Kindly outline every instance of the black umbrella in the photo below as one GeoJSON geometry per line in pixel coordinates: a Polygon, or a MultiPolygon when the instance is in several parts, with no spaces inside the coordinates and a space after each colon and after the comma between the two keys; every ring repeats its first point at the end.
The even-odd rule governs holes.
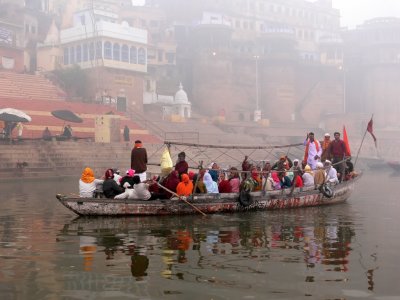
{"type": "Polygon", "coordinates": [[[10,108],[3,108],[5,109],[0,109],[0,120],[7,122],[29,122],[32,120],[31,117],[22,111],[16,109],[10,108]]]}
{"type": "Polygon", "coordinates": [[[83,122],[82,118],[81,118],[71,111],[67,110],[56,110],[51,112],[51,114],[55,117],[68,122],[78,123],[82,123],[83,122]]]}

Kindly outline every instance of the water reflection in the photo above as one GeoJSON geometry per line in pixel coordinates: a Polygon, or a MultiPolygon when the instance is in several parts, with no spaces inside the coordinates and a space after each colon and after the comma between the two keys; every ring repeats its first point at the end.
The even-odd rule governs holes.
{"type": "MultiPolygon", "coordinates": [[[[254,213],[242,215],[212,216],[205,218],[190,216],[175,218],[78,218],[69,223],[60,231],[59,236],[65,243],[75,236],[79,237],[82,270],[87,273],[93,271],[93,265],[103,259],[105,266],[121,268],[123,264],[130,269],[130,273],[138,282],[158,273],[161,277],[172,280],[203,281],[225,286],[236,285],[246,288],[250,285],[243,282],[231,281],[213,276],[215,269],[222,273],[229,272],[232,278],[242,273],[259,274],[269,273],[271,265],[278,263],[289,263],[302,264],[309,269],[318,268],[330,272],[346,273],[349,269],[349,257],[352,250],[351,245],[355,233],[348,215],[329,214],[329,210],[317,208],[302,210],[290,211],[283,213],[254,213]],[[129,257],[129,264],[124,258],[129,257]]],[[[307,275],[304,279],[305,283],[315,281],[314,275],[307,275]]],[[[346,277],[342,276],[332,280],[339,281],[347,281],[346,277]]]]}
{"type": "Polygon", "coordinates": [[[382,172],[364,178],[348,203],[329,207],[211,216],[204,218],[198,216],[153,218],[78,218],[57,202],[54,196],[57,192],[68,193],[77,188],[77,180],[56,180],[51,183],[32,182],[0,184],[3,198],[0,215],[0,299],[162,299],[166,298],[177,299],[306,299],[349,299],[384,298],[398,299],[400,292],[398,282],[399,274],[397,264],[399,242],[398,235],[400,202],[392,187],[398,185],[397,178],[382,172]]]}

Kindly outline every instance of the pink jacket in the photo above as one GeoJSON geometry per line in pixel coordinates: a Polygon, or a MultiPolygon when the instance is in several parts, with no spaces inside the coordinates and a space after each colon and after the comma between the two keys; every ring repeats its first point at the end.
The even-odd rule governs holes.
{"type": "Polygon", "coordinates": [[[229,182],[231,186],[232,192],[233,193],[239,193],[240,183],[240,179],[238,178],[231,178],[229,182]]]}

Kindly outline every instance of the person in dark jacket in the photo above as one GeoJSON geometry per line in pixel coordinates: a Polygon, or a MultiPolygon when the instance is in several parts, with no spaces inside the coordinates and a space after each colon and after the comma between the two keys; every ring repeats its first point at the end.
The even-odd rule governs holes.
{"type": "Polygon", "coordinates": [[[140,140],[136,140],[135,143],[134,147],[131,152],[131,169],[135,170],[137,176],[138,175],[139,176],[142,182],[146,180],[146,176],[147,166],[148,161],[147,152],[145,148],[144,149],[142,143],[140,140]]]}
{"type": "Polygon", "coordinates": [[[119,185],[122,187],[124,187],[124,185],[126,182],[131,186],[128,188],[133,188],[134,183],[133,178],[135,174],[135,170],[131,169],[130,169],[126,171],[126,176],[122,177],[119,185]]]}
{"type": "Polygon", "coordinates": [[[179,173],[179,177],[180,176],[185,173],[186,175],[188,172],[188,168],[189,168],[188,164],[185,159],[185,152],[180,152],[178,155],[178,159],[176,164],[175,166],[175,170],[179,173]]]}
{"type": "Polygon", "coordinates": [[[125,192],[125,189],[121,187],[115,182],[114,177],[114,173],[112,169],[108,169],[105,173],[105,179],[103,183],[103,192],[106,197],[109,198],[113,199],[115,196],[125,192]]]}

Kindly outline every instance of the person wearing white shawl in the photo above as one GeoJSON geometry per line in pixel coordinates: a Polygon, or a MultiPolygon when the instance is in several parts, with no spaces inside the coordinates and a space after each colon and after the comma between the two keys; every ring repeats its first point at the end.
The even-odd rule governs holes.
{"type": "Polygon", "coordinates": [[[207,190],[207,193],[219,193],[218,186],[216,182],[214,181],[213,180],[211,176],[207,171],[204,175],[203,180],[204,183],[207,190]]]}

